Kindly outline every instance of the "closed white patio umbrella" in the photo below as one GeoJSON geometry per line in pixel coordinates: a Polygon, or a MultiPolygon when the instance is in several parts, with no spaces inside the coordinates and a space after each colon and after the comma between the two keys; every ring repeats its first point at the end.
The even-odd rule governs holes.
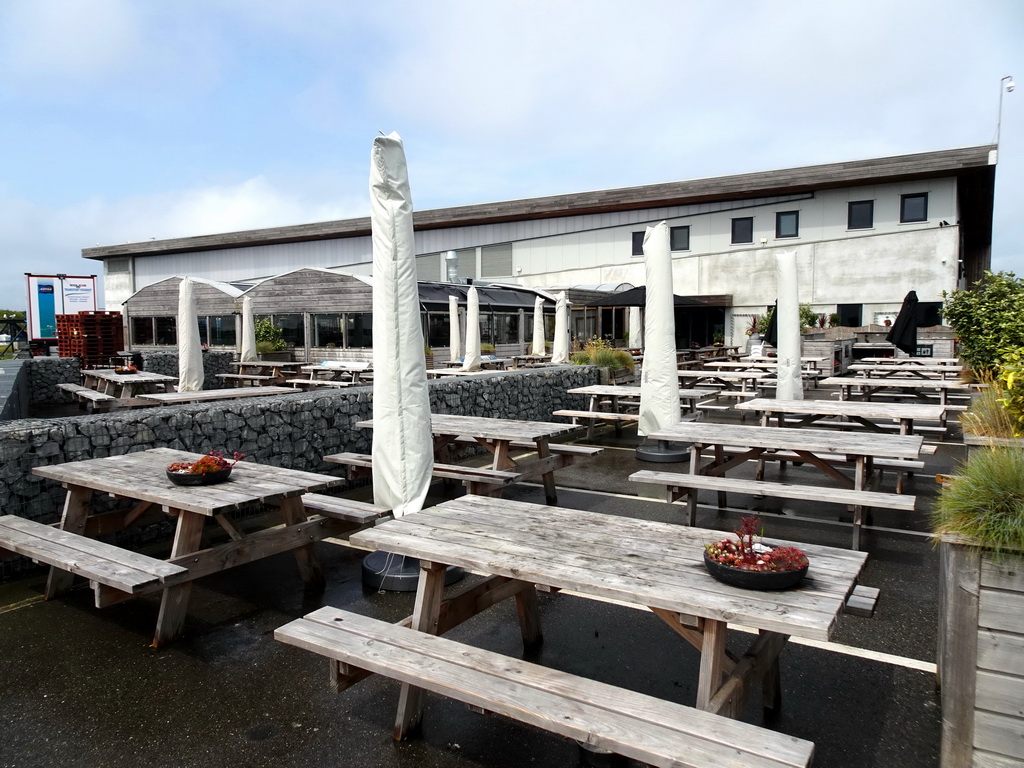
{"type": "Polygon", "coordinates": [[[545,342],[545,335],[543,309],[544,301],[543,297],[537,296],[535,299],[533,318],[533,328],[531,354],[537,356],[542,356],[546,353],[545,342]]]}
{"type": "Polygon", "coordinates": [[[177,388],[179,392],[197,392],[203,389],[204,371],[202,352],[202,346],[194,297],[194,284],[190,277],[185,277],[179,285],[179,295],[177,325],[178,355],[178,384],[177,388]]]}
{"type": "MultiPolygon", "coordinates": [[[[680,400],[675,338],[673,281],[669,229],[667,222],[663,221],[656,225],[647,227],[643,242],[646,282],[645,326],[644,333],[646,343],[642,371],[638,435],[645,436],[680,422],[680,400]]],[[[662,462],[683,461],[689,454],[685,448],[663,441],[652,443],[645,442],[637,448],[636,455],[639,460],[662,462]]]]}
{"type": "Polygon", "coordinates": [[[470,287],[467,296],[467,318],[465,351],[463,365],[461,370],[469,372],[481,370],[481,351],[479,311],[479,299],[476,287],[470,287]]]}
{"type": "Polygon", "coordinates": [[[629,341],[627,346],[632,349],[643,349],[643,323],[641,307],[629,307],[629,341]]]}
{"type": "Polygon", "coordinates": [[[554,336],[552,346],[552,355],[551,362],[557,364],[567,364],[569,360],[568,308],[568,303],[564,290],[556,298],[556,312],[554,336]]]}
{"type": "Polygon", "coordinates": [[[257,360],[254,318],[251,297],[243,297],[242,310],[242,325],[240,359],[241,362],[253,362],[257,360]]]}
{"type": "Polygon", "coordinates": [[[777,384],[776,395],[777,399],[802,400],[804,396],[801,372],[801,349],[802,343],[800,329],[797,258],[794,249],[777,253],[778,304],[776,312],[777,320],[777,384]]]}
{"type": "Polygon", "coordinates": [[[449,311],[450,331],[449,335],[450,355],[451,362],[457,362],[461,356],[461,337],[459,323],[458,296],[449,296],[449,311]]]}

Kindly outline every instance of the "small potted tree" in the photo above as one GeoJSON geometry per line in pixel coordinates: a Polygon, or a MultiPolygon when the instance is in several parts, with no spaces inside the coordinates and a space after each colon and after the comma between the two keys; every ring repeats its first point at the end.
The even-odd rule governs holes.
{"type": "Polygon", "coordinates": [[[259,360],[284,362],[290,360],[290,354],[284,350],[285,344],[283,336],[283,330],[279,327],[274,325],[270,319],[265,317],[254,320],[254,333],[256,341],[256,350],[259,360]]]}

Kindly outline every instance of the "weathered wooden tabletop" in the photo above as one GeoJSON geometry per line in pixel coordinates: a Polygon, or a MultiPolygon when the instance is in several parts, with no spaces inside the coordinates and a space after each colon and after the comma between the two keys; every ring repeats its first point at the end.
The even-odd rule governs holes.
{"type": "MultiPolygon", "coordinates": [[[[739,589],[716,581],[707,572],[702,561],[704,544],[723,539],[723,532],[507,500],[467,495],[352,535],[352,544],[578,592],[587,596],[610,599],[802,637],[828,640],[866,559],[866,553],[794,543],[808,555],[811,566],[803,585],[793,590],[764,592],[739,589]]],[[[774,545],[785,543],[768,537],[774,545]]]]}
{"type": "Polygon", "coordinates": [[[821,386],[837,386],[846,388],[855,387],[882,388],[892,388],[914,390],[938,389],[949,390],[970,390],[968,385],[956,379],[933,379],[888,377],[882,378],[852,377],[828,377],[819,382],[821,386]]]}
{"type": "MultiPolygon", "coordinates": [[[[618,397],[639,399],[641,395],[641,387],[637,386],[615,385],[590,385],[567,390],[567,394],[578,394],[601,397],[618,397]]],[[[693,389],[688,388],[679,388],[680,399],[697,399],[707,397],[712,397],[719,394],[718,390],[693,389]]]]}
{"type": "Polygon", "coordinates": [[[946,409],[940,405],[912,403],[886,403],[866,401],[804,400],[790,400],[763,398],[757,398],[749,401],[739,403],[734,406],[737,410],[747,410],[757,412],[849,416],[864,418],[930,420],[941,421],[946,409]]]}
{"type": "Polygon", "coordinates": [[[345,479],[244,461],[236,463],[227,482],[204,486],[180,486],[172,484],[166,476],[166,467],[173,462],[193,462],[202,458],[201,454],[162,448],[157,448],[139,452],[33,468],[34,474],[70,485],[104,492],[161,505],[165,509],[181,509],[211,516],[260,502],[272,502],[310,492],[316,492],[342,484],[345,479]]]}
{"type": "Polygon", "coordinates": [[[168,375],[144,371],[126,374],[116,372],[112,369],[88,369],[81,372],[84,380],[95,379],[121,385],[128,384],[167,383],[178,381],[177,377],[168,375]]]}
{"type": "MultiPolygon", "coordinates": [[[[433,435],[463,436],[488,440],[517,441],[532,441],[543,440],[575,431],[579,427],[564,423],[540,422],[444,414],[431,414],[431,430],[433,435]]],[[[373,428],[373,419],[356,423],[359,428],[373,428]]]]}
{"type": "Polygon", "coordinates": [[[297,391],[293,388],[268,386],[264,387],[240,387],[222,388],[192,392],[177,392],[142,394],[136,396],[141,399],[152,401],[165,405],[195,402],[200,402],[282,394],[293,394],[297,391]]]}
{"type": "Polygon", "coordinates": [[[648,435],[649,439],[690,442],[705,445],[740,446],[773,450],[795,450],[813,453],[834,454],[869,457],[906,458],[917,459],[924,441],[920,435],[894,435],[859,432],[839,432],[835,431],[724,424],[705,422],[681,422],[648,435]]]}

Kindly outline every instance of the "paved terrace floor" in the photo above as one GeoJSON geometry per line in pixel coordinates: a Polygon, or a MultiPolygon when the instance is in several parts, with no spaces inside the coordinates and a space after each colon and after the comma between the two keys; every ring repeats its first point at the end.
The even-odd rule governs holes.
{"type": "MultiPolygon", "coordinates": [[[[329,692],[326,659],[272,640],[273,629],[325,604],[391,621],[411,614],[413,594],[367,592],[360,583],[361,552],[326,542],[318,545],[330,586],[322,596],[304,597],[292,557],[283,555],[196,582],[184,638],[159,651],[148,647],[159,603],[151,597],[97,611],[86,588],[53,602],[42,602],[43,573],[0,585],[0,766],[168,766],[284,766],[558,768],[577,764],[576,744],[501,717],[476,715],[459,703],[429,695],[421,738],[396,745],[390,738],[399,685],[376,675],[337,695],[329,692]]],[[[953,467],[964,451],[957,439],[942,444],[906,489],[919,495],[918,513],[876,514],[867,539],[870,557],[861,583],[882,589],[874,618],[843,617],[834,643],[821,646],[792,641],[782,655],[783,710],[769,727],[816,742],[815,765],[838,768],[938,766],[940,716],[933,675],[937,627],[937,555],[926,536],[926,514],[936,493],[934,475],[953,467]]],[[[699,655],[646,611],[559,594],[540,596],[545,642],[533,661],[690,705],[694,701],[699,655]]],[[[597,460],[559,473],[561,506],[674,522],[682,518],[681,508],[638,497],[626,477],[641,465],[634,460],[635,428],[626,428],[618,439],[609,427],[592,441],[608,448],[597,460]]],[[[761,510],[770,535],[846,548],[851,538],[840,507],[730,495],[727,513],[702,505],[697,518],[702,527],[731,530],[748,507],[761,510]]],[[[523,655],[513,606],[507,603],[477,617],[451,632],[452,638],[513,656],[523,655]]],[[[515,486],[508,497],[544,503],[540,486],[515,486]]],[[[788,467],[791,481],[816,482],[809,469],[788,467]]],[[[743,719],[765,725],[755,698],[743,719]]]]}

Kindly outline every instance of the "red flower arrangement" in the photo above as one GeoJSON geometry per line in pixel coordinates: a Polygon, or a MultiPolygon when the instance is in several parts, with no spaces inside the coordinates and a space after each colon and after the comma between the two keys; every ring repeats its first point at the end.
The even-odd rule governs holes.
{"type": "Polygon", "coordinates": [[[245,454],[234,452],[231,461],[225,458],[223,453],[215,450],[195,462],[176,462],[167,466],[167,471],[171,473],[184,474],[211,474],[233,467],[235,463],[244,458],[245,454]]]}
{"type": "Polygon", "coordinates": [[[710,560],[735,569],[754,572],[776,572],[797,571],[808,567],[808,559],[804,552],[794,547],[785,546],[769,547],[755,540],[761,527],[761,518],[752,515],[741,518],[741,529],[734,531],[737,539],[727,539],[705,545],[705,552],[710,560]]]}

